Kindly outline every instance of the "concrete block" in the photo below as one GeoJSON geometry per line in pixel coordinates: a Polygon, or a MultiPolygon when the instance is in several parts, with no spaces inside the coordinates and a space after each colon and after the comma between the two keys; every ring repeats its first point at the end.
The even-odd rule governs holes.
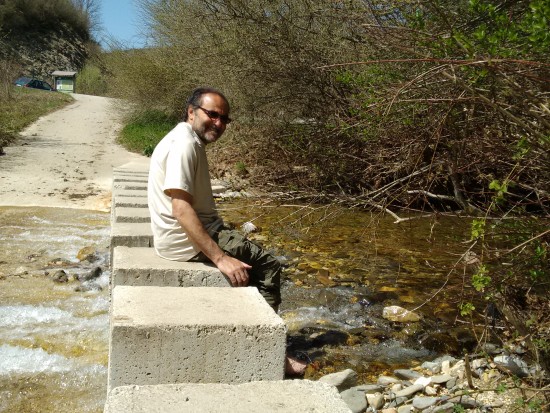
{"type": "Polygon", "coordinates": [[[148,181],[148,176],[144,176],[140,175],[137,176],[133,175],[118,174],[114,174],[113,177],[113,182],[117,183],[120,182],[128,182],[147,183],[148,181]]]}
{"type": "Polygon", "coordinates": [[[148,202],[146,196],[136,197],[137,196],[132,197],[120,196],[113,196],[112,208],[122,207],[135,208],[148,208],[148,202]]]}
{"type": "Polygon", "coordinates": [[[122,182],[116,181],[118,182],[113,182],[113,189],[117,191],[124,190],[132,190],[147,191],[147,183],[133,182],[122,182]]]}
{"type": "Polygon", "coordinates": [[[146,166],[142,166],[124,167],[113,168],[113,174],[139,175],[141,176],[146,175],[148,175],[149,171],[149,167],[147,164],[146,166]]]}
{"type": "Polygon", "coordinates": [[[254,287],[230,288],[204,287],[185,288],[130,286],[115,286],[112,291],[109,353],[108,390],[125,385],[142,385],[188,383],[221,383],[234,384],[254,381],[283,380],[286,340],[286,329],[282,320],[273,310],[254,287]]]}
{"type": "Polygon", "coordinates": [[[159,257],[152,248],[126,247],[116,247],[113,252],[112,281],[113,286],[121,285],[144,286],[189,287],[230,287],[230,283],[226,278],[213,264],[207,263],[170,261],[159,257]]]}
{"type": "Polygon", "coordinates": [[[130,179],[134,180],[138,179],[146,181],[148,180],[148,173],[137,173],[139,174],[133,173],[113,172],[113,180],[118,179],[116,180],[126,179],[130,179]]]}
{"type": "Polygon", "coordinates": [[[150,214],[148,208],[117,207],[115,207],[113,217],[115,222],[140,223],[150,222],[150,214]]]}
{"type": "Polygon", "coordinates": [[[150,223],[129,223],[111,222],[110,250],[111,256],[111,260],[112,262],[114,248],[119,246],[134,247],[153,247],[153,236],[150,223]]]}
{"type": "Polygon", "coordinates": [[[126,189],[114,188],[113,191],[113,198],[115,199],[119,197],[123,197],[127,198],[134,197],[147,197],[147,190],[145,189],[126,189]]]}
{"type": "Polygon", "coordinates": [[[284,380],[286,381],[254,382],[233,385],[225,384],[178,384],[139,386],[124,386],[113,389],[108,396],[104,413],[193,413],[197,412],[220,413],[254,413],[258,412],[267,413],[289,413],[304,412],[327,413],[351,413],[350,409],[342,399],[334,387],[323,383],[306,380],[284,380]]]}

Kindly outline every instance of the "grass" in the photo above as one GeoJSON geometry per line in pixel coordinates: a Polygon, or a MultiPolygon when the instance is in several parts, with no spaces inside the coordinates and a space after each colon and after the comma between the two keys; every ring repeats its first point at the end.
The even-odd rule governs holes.
{"type": "Polygon", "coordinates": [[[176,124],[179,121],[173,117],[168,115],[161,111],[153,110],[147,111],[132,115],[118,138],[118,142],[128,150],[150,156],[158,143],[176,124]]]}
{"type": "Polygon", "coordinates": [[[62,93],[45,91],[34,89],[18,87],[13,86],[10,96],[0,96],[0,147],[5,146],[14,141],[19,132],[42,116],[60,108],[72,102],[73,98],[69,95],[62,93]]]}

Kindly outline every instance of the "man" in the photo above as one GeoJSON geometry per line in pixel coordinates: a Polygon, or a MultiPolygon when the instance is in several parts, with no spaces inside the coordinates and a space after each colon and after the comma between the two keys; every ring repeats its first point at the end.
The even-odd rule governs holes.
{"type": "MultiPolygon", "coordinates": [[[[183,120],[159,142],[151,157],[148,187],[148,201],[154,238],[154,246],[158,255],[169,260],[184,261],[211,261],[229,280],[233,287],[250,285],[255,286],[266,300],[276,311],[281,301],[280,290],[281,265],[276,258],[236,231],[226,227],[217,213],[211,186],[205,147],[219,139],[230,122],[228,101],[222,93],[212,88],[197,88],[187,100],[183,120]]],[[[287,373],[294,374],[303,372],[305,364],[289,358],[286,364],[287,373]]]]}

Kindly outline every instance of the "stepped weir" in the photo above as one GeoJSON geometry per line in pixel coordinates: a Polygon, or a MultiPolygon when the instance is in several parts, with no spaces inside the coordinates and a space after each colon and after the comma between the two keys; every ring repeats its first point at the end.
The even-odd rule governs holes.
{"type": "Polygon", "coordinates": [[[283,321],[267,303],[255,287],[232,288],[223,274],[212,264],[168,261],[159,257],[154,253],[147,199],[147,171],[142,165],[128,164],[113,171],[113,191],[111,221],[111,296],[107,401],[105,407],[105,413],[171,412],[241,412],[292,413],[296,412],[351,413],[335,387],[320,382],[305,380],[284,380],[286,329],[283,321]]]}

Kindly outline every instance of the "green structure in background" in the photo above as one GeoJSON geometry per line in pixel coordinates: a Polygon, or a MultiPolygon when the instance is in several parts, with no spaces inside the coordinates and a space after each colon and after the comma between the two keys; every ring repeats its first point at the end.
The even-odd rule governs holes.
{"type": "Polygon", "coordinates": [[[70,71],[53,71],[52,75],[54,79],[54,87],[56,91],[71,93],[75,93],[76,89],[76,72],[70,71]]]}

